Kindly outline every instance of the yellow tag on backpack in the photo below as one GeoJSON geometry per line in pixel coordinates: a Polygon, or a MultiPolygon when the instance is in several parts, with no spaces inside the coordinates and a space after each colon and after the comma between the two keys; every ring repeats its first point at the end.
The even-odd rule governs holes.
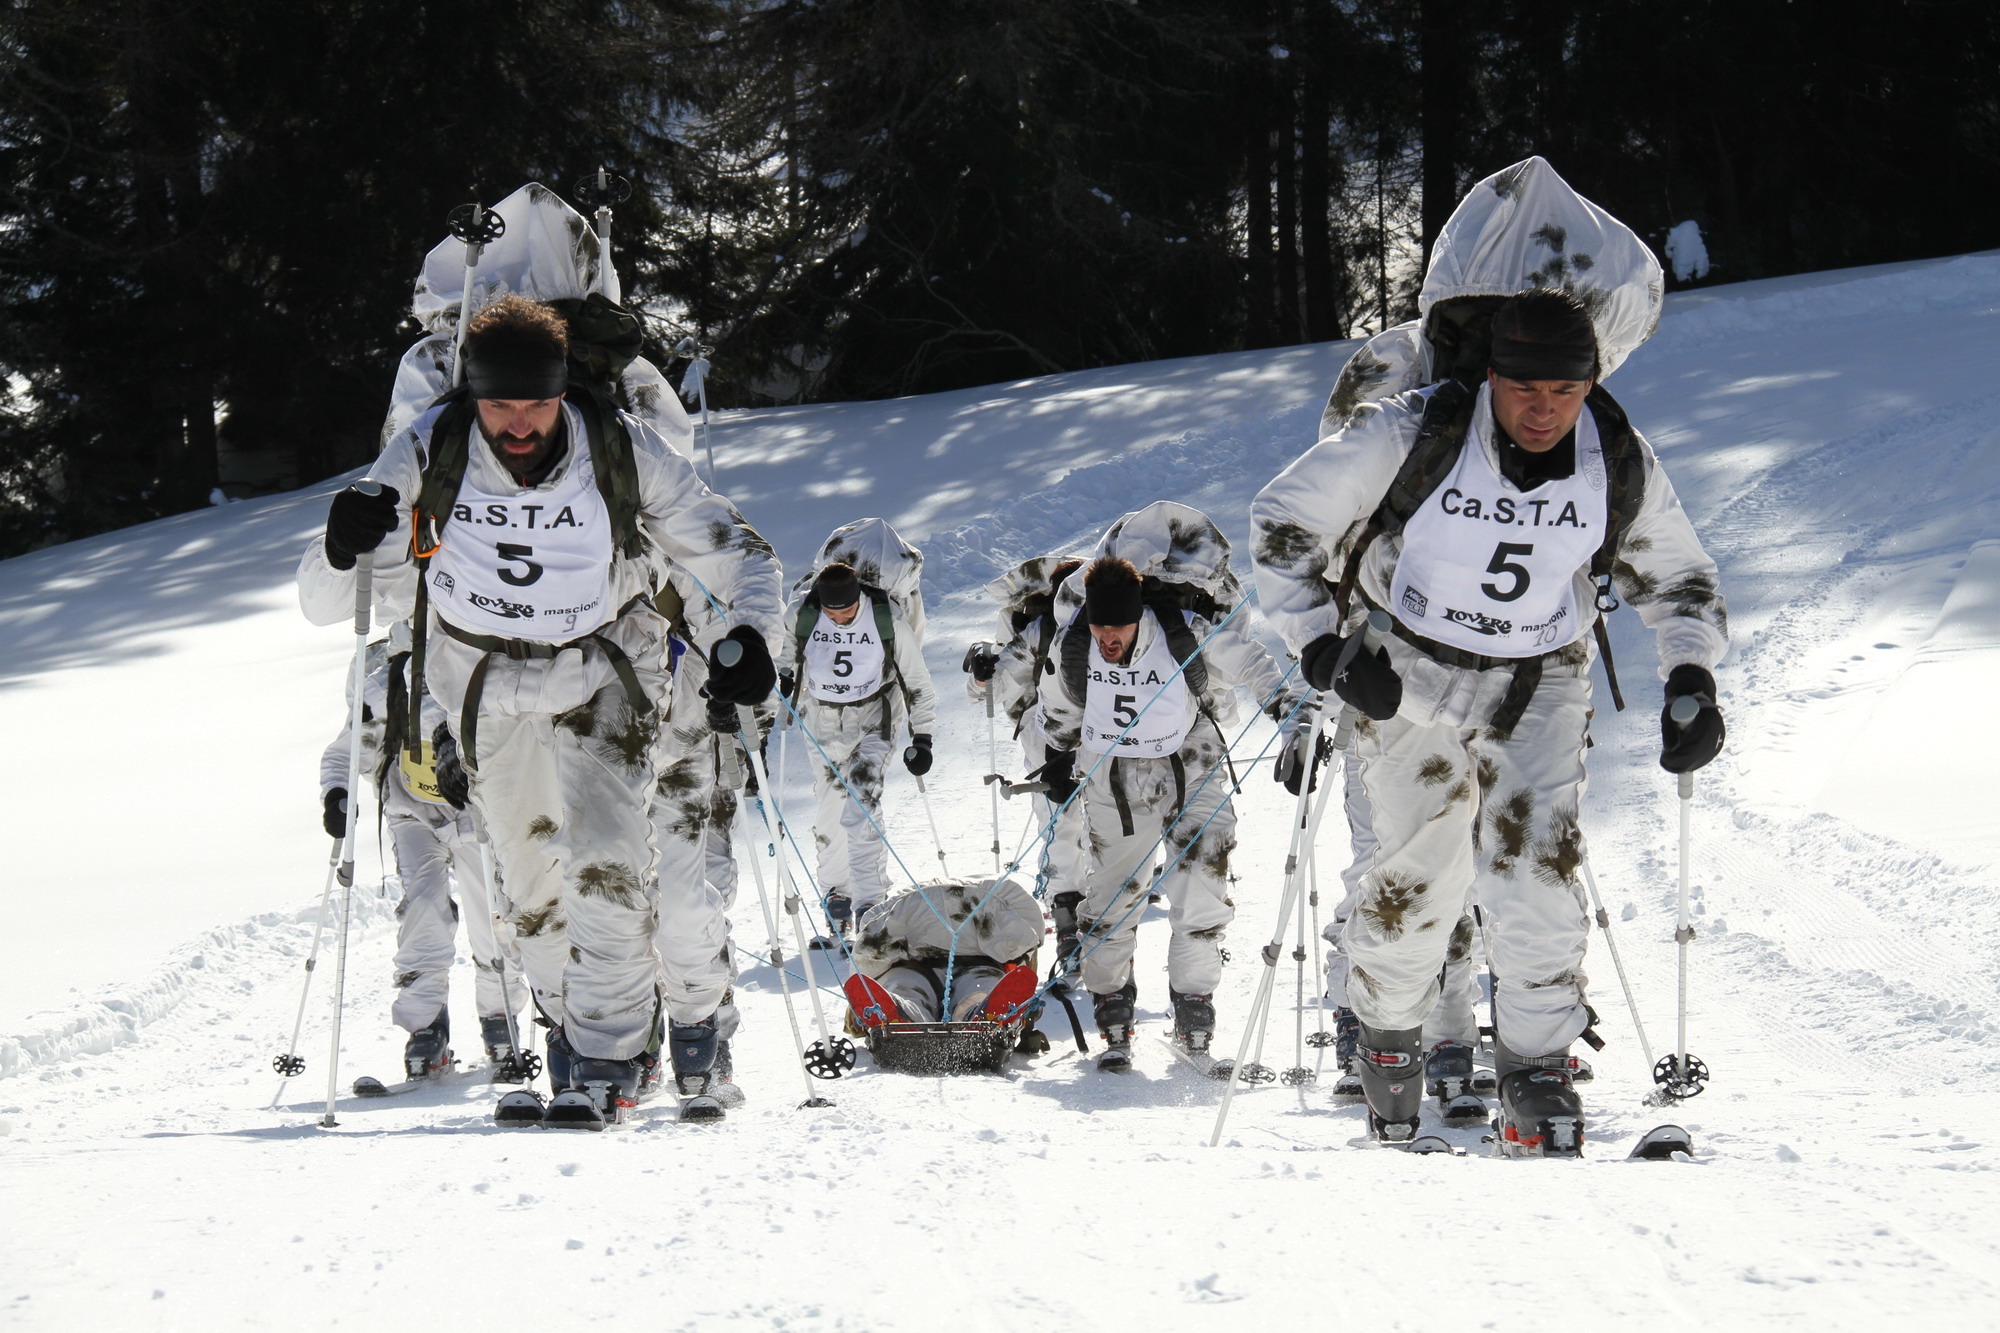
{"type": "Polygon", "coordinates": [[[414,796],[429,803],[443,805],[449,804],[441,792],[435,769],[435,759],[432,741],[426,740],[421,743],[420,757],[413,759],[406,748],[399,747],[401,778],[406,789],[414,796]]]}

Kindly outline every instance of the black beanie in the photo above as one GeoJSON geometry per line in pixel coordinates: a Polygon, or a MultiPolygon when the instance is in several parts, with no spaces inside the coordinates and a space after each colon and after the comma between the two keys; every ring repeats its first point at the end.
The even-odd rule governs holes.
{"type": "Polygon", "coordinates": [[[861,599],[862,591],[860,580],[852,568],[843,563],[834,563],[823,568],[815,578],[814,591],[822,610],[837,610],[853,606],[861,599]]]}
{"type": "Polygon", "coordinates": [[[1135,579],[1105,577],[1086,581],[1085,608],[1087,623],[1094,626],[1119,626],[1137,624],[1144,608],[1140,583],[1135,579]]]}

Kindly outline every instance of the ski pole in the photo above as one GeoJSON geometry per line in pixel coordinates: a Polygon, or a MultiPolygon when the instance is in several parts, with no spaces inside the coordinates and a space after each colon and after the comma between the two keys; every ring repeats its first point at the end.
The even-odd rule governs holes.
{"type": "Polygon", "coordinates": [[[708,349],[702,346],[693,335],[685,335],[675,347],[677,354],[687,359],[688,363],[681,386],[681,394],[684,399],[692,386],[696,395],[701,415],[702,440],[707,463],[709,485],[713,488],[715,484],[716,470],[709,427],[709,408],[706,392],[706,378],[711,368],[707,355],[708,349]]]}
{"type": "Polygon", "coordinates": [[[611,242],[612,220],[611,205],[628,199],[632,192],[630,181],[600,166],[594,173],[579,180],[573,188],[573,192],[581,203],[594,208],[594,224],[599,243],[598,289],[610,302],[617,303],[622,300],[621,286],[612,262],[611,242]]]}
{"type": "MultiPolygon", "coordinates": [[[[856,1054],[852,1041],[831,1034],[816,985],[807,985],[820,1040],[805,1052],[805,1064],[811,1075],[826,1079],[838,1078],[855,1064],[856,1054]]],[[[791,919],[797,954],[803,960],[810,960],[801,913],[801,907],[795,882],[791,879],[770,809],[759,802],[772,845],[778,849],[778,880],[786,914],[791,919]]],[[[754,714],[748,706],[738,705],[739,735],[761,791],[772,791],[762,755],[749,739],[757,734],[754,714]]],[[[735,640],[723,639],[715,648],[716,664],[725,669],[732,668],[742,659],[743,647],[735,640]]]]}
{"type": "MultiPolygon", "coordinates": [[[[1311,917],[1311,938],[1316,950],[1323,938],[1319,916],[1319,892],[1317,880],[1317,855],[1316,846],[1307,848],[1308,897],[1311,917]]],[[[1315,1065],[1314,1078],[1316,1082],[1318,1067],[1323,1064],[1325,1048],[1333,1044],[1333,1039],[1326,1030],[1326,995],[1322,978],[1322,988],[1315,1000],[1316,1029],[1306,1043],[1322,1053],[1315,1065]]]]}
{"type": "Polygon", "coordinates": [[[305,976],[290,1043],[285,1052],[274,1058],[273,1067],[282,1077],[270,1105],[275,1108],[290,1078],[304,1072],[307,1063],[297,1051],[312,980],[325,927],[332,888],[340,860],[342,842],[334,841],[330,855],[308,958],[304,965],[305,976]]]}
{"type": "Polygon", "coordinates": [[[465,266],[460,307],[453,345],[453,368],[454,387],[463,382],[464,376],[461,352],[467,325],[471,316],[476,274],[484,248],[502,237],[507,229],[503,218],[475,201],[453,208],[447,219],[448,230],[465,245],[465,266]]]}
{"type": "Polygon", "coordinates": [[[999,774],[997,764],[997,750],[994,684],[989,680],[985,707],[988,742],[990,786],[990,807],[992,834],[991,850],[994,862],[994,875],[1001,875],[1000,802],[999,774]]]}
{"type": "MultiPolygon", "coordinates": [[[[1307,904],[1302,894],[1296,906],[1297,933],[1293,956],[1296,966],[1295,989],[1295,1063],[1281,1074],[1281,1082],[1288,1086],[1302,1086],[1314,1081],[1315,1073],[1304,1065],[1305,1035],[1305,981],[1307,904]]],[[[1313,854],[1309,845],[1306,852],[1306,863],[1309,877],[1313,854]]]]}
{"type": "MultiPolygon", "coordinates": [[[[786,971],[780,932],[767,890],[761,861],[750,830],[745,802],[738,801],[737,821],[747,848],[760,905],[766,924],[770,959],[777,972],[789,1025],[800,1060],[800,1074],[805,1083],[808,1097],[801,1108],[831,1107],[832,1101],[820,1095],[807,1066],[809,1062],[791,991],[789,975],[786,971]]],[[[772,854],[782,857],[782,851],[773,845],[772,854]]],[[[809,967],[810,963],[802,959],[802,965],[809,967]]],[[[765,803],[759,800],[760,810],[765,803]]]]}
{"type": "MultiPolygon", "coordinates": [[[[951,878],[945,854],[924,779],[919,775],[913,775],[917,786],[943,875],[947,879],[951,878]]],[[[906,757],[915,751],[915,746],[906,748],[906,757]]]]}
{"type": "MultiPolygon", "coordinates": [[[[1229,1076],[1209,1146],[1219,1145],[1243,1065],[1267,1013],[1279,960],[1298,894],[1301,860],[1316,840],[1318,823],[1333,785],[1330,767],[1318,802],[1312,801],[1312,767],[1325,718],[1323,712],[1316,711],[1303,736],[1301,755],[1306,766],[1301,775],[1285,871],[1285,884],[1274,936],[1261,952],[1264,969],[1229,1076]]],[[[1372,651],[1380,637],[1391,631],[1392,623],[1387,613],[1377,610],[1370,612],[1365,629],[1348,640],[1333,673],[1336,678],[1363,646],[1372,651]]],[[[1341,707],[1332,749],[1346,762],[1345,754],[1357,711],[1350,705],[1341,707]]]]}
{"type": "MultiPolygon", "coordinates": [[[[346,964],[350,932],[355,868],[355,849],[360,783],[356,780],[362,772],[363,719],[367,640],[371,622],[373,550],[357,555],[354,622],[355,646],[350,676],[350,740],[347,772],[350,778],[342,859],[337,875],[342,886],[342,909],[336,966],[334,1007],[326,1106],[321,1126],[331,1128],[337,1124],[335,1114],[346,964]]],[[[378,496],[383,492],[380,483],[368,478],[355,483],[355,489],[363,495],[378,496]]]]}
{"type": "MultiPolygon", "coordinates": [[[[1678,948],[1678,1012],[1677,1043],[1674,1053],[1661,1059],[1654,1069],[1654,1080],[1663,1099],[1679,1100],[1692,1097],[1704,1090],[1709,1074],[1705,1064],[1687,1052],[1688,945],[1697,937],[1690,916],[1691,807],[1694,788],[1692,772],[1678,774],[1679,822],[1679,869],[1677,925],[1674,937],[1678,948]]],[[[1670,721],[1683,731],[1697,718],[1700,706],[1695,699],[1681,695],[1670,707],[1670,721]]]]}
{"type": "Polygon", "coordinates": [[[1614,937],[1592,868],[1586,858],[1582,866],[1583,876],[1593,904],[1595,920],[1607,944],[1642,1050],[1648,1069],[1653,1067],[1654,1059],[1635,998],[1614,937]]]}
{"type": "MultiPolygon", "coordinates": [[[[540,1058],[525,1049],[520,1036],[520,1027],[506,986],[508,962],[503,948],[493,961],[500,980],[502,1002],[507,1022],[508,1036],[519,1072],[531,1081],[540,1073],[542,1066],[540,1058]]],[[[486,903],[489,920],[495,923],[494,933],[495,943],[499,945],[500,933],[497,927],[500,916],[500,888],[496,853],[482,826],[477,828],[486,887],[486,903]]],[[[532,999],[532,989],[518,965],[514,971],[521,979],[524,991],[532,999]]]]}

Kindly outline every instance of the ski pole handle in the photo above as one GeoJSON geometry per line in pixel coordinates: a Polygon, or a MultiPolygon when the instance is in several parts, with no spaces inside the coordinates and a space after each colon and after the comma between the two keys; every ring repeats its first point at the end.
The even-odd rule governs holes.
{"type": "MultiPolygon", "coordinates": [[[[1700,711],[1700,704],[1691,696],[1683,695],[1676,698],[1669,707],[1669,720],[1678,728],[1684,730],[1694,723],[1700,711]]],[[[1678,795],[1684,800],[1689,799],[1693,796],[1694,780],[1692,771],[1678,774],[1678,795]]]]}

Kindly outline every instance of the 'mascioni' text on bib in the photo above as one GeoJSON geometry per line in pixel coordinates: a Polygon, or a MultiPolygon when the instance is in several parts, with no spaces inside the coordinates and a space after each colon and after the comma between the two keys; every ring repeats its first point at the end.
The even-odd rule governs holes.
{"type": "Polygon", "coordinates": [[[814,698],[830,703],[850,703],[870,697],[881,688],[885,663],[885,650],[877,635],[873,608],[864,597],[852,622],[842,627],[822,610],[805,646],[804,661],[807,688],[814,698]]]}
{"type": "Polygon", "coordinates": [[[1406,523],[1402,550],[1391,580],[1389,610],[1404,626],[1448,646],[1493,657],[1522,658],[1545,654],[1572,642],[1588,630],[1577,599],[1575,575],[1589,564],[1602,539],[1607,518],[1606,472],[1594,421],[1587,409],[1578,420],[1575,443],[1576,467],[1571,477],[1547,482],[1523,493],[1498,476],[1480,439],[1491,417],[1484,389],[1454,469],[1406,523]]]}
{"type": "MultiPolygon", "coordinates": [[[[440,615],[465,631],[544,642],[565,642],[596,630],[612,617],[610,569],[613,548],[609,515],[595,481],[589,450],[573,445],[576,454],[562,479],[549,489],[499,496],[482,490],[474,479],[477,469],[469,467],[444,531],[443,546],[430,563],[430,596],[440,615]]],[[[475,433],[472,448],[487,447],[475,433]]]]}
{"type": "MultiPolygon", "coordinates": [[[[1106,663],[1093,639],[1089,652],[1087,684],[1081,747],[1094,754],[1114,753],[1117,757],[1160,758],[1179,752],[1189,726],[1189,689],[1152,611],[1142,613],[1155,623],[1150,643],[1129,666],[1106,663]]],[[[1080,624],[1074,632],[1086,632],[1080,624]]]]}

